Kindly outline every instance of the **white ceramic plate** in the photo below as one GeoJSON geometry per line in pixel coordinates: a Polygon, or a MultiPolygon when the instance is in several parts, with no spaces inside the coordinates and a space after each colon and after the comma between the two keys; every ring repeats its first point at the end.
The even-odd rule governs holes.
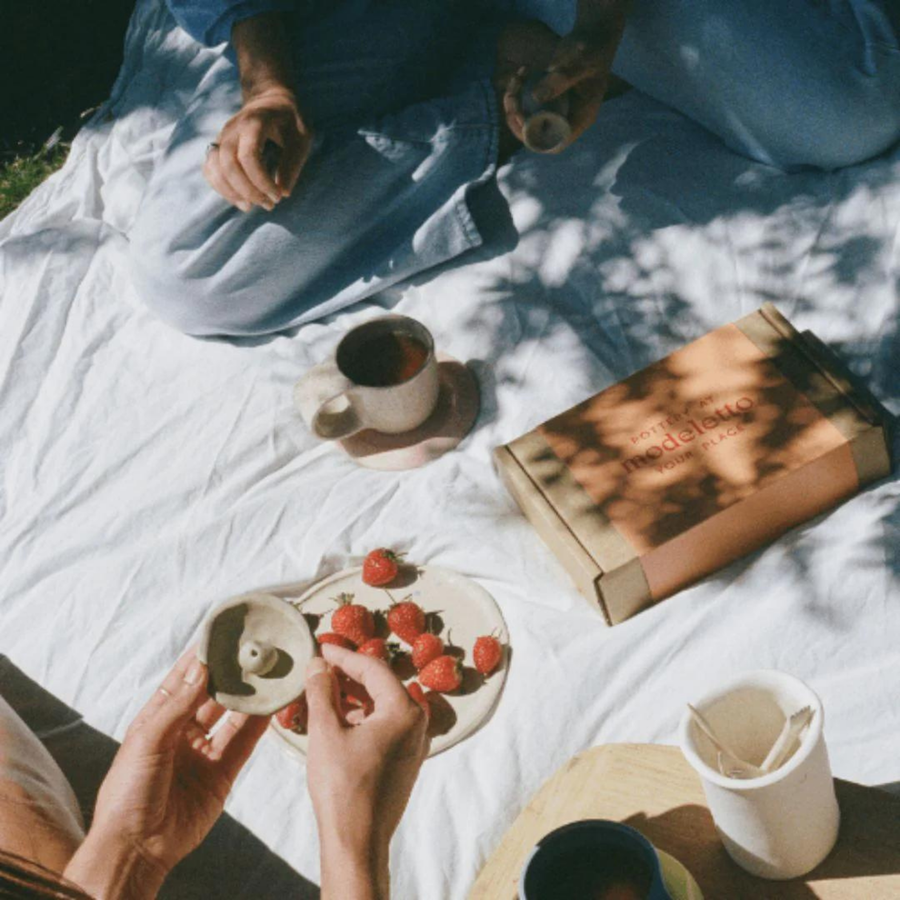
{"type": "MultiPolygon", "coordinates": [[[[344,570],[317,583],[295,598],[288,587],[269,591],[296,605],[309,618],[320,617],[315,633],[330,631],[330,617],[336,606],[334,598],[341,592],[353,593],[355,601],[374,611],[387,611],[393,598],[399,602],[408,597],[421,606],[427,615],[439,615],[441,628],[437,632],[447,644],[449,631],[453,645],[464,651],[464,681],[458,692],[444,696],[448,706],[432,715],[432,726],[438,733],[433,733],[430,755],[437,754],[470,736],[488,720],[500,697],[508,669],[508,633],[500,610],[493,598],[484,588],[461,574],[437,566],[408,567],[402,570],[396,584],[384,589],[363,584],[360,567],[344,570]],[[504,646],[504,656],[498,668],[485,679],[475,671],[472,659],[472,648],[477,637],[493,632],[504,646]]],[[[288,748],[305,756],[307,737],[281,728],[273,718],[272,730],[288,748]]],[[[406,684],[415,679],[415,672],[410,665],[408,673],[396,668],[406,684]]],[[[411,649],[392,634],[389,640],[398,642],[407,653],[411,649]]]]}

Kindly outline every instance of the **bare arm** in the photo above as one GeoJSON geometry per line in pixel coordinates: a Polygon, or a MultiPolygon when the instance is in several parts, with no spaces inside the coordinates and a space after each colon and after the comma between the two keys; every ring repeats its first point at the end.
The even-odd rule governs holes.
{"type": "Polygon", "coordinates": [[[279,89],[294,96],[294,78],[292,52],[286,37],[286,25],[283,14],[271,13],[240,21],[233,27],[231,39],[237,57],[242,91],[245,103],[270,89],[279,89]]]}
{"type": "Polygon", "coordinates": [[[231,38],[238,62],[243,101],[242,109],[226,123],[206,159],[203,172],[213,188],[246,213],[255,205],[271,211],[278,202],[292,193],[310,150],[313,135],[299,109],[295,90],[291,48],[287,39],[284,15],[270,12],[238,22],[233,28],[231,38]],[[264,152],[268,145],[273,145],[277,150],[275,162],[268,166],[264,152]]]}
{"type": "Polygon", "coordinates": [[[392,834],[398,825],[422,763],[428,753],[427,716],[408,694],[386,663],[330,645],[322,645],[323,659],[314,659],[307,671],[306,693],[309,706],[308,783],[320,834],[322,900],[390,900],[389,847],[392,834]],[[373,702],[373,712],[359,724],[348,728],[335,705],[337,692],[334,670],[339,669],[366,689],[373,702]]]}
{"type": "Polygon", "coordinates": [[[376,842],[361,835],[350,842],[344,842],[336,833],[322,834],[320,830],[321,886],[323,900],[390,900],[390,884],[388,842],[376,842]],[[363,846],[366,841],[370,842],[370,848],[363,846]]]}
{"type": "Polygon", "coordinates": [[[155,897],[168,872],[203,841],[220,815],[231,786],[267,727],[268,719],[229,713],[207,695],[207,668],[196,660],[193,647],[181,658],[132,723],[98,793],[94,817],[88,835],[67,866],[63,876],[99,900],[148,900],[155,897]],[[224,716],[228,716],[224,726],[211,735],[210,731],[224,716]]]}
{"type": "Polygon", "coordinates": [[[123,844],[114,837],[100,835],[92,829],[69,863],[64,873],[64,878],[98,900],[151,900],[156,897],[167,873],[140,855],[135,849],[123,844]]]}

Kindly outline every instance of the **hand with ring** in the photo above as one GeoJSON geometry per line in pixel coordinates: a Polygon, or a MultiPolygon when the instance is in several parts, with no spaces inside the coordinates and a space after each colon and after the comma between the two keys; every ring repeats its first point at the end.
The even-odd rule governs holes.
{"type": "Polygon", "coordinates": [[[136,866],[141,874],[133,878],[149,887],[161,884],[169,870],[202,842],[220,815],[232,785],[268,725],[268,718],[231,713],[210,738],[209,733],[227,711],[207,695],[207,668],[197,660],[193,647],[184,654],[132,723],[100,789],[90,832],[66,869],[66,877],[97,897],[120,896],[110,887],[110,879],[127,879],[136,866]]]}
{"type": "Polygon", "coordinates": [[[270,88],[248,99],[239,112],[226,123],[216,140],[209,145],[203,171],[208,183],[230,203],[247,213],[256,205],[270,211],[293,191],[311,149],[312,133],[301,117],[294,94],[281,86],[270,88]]]}

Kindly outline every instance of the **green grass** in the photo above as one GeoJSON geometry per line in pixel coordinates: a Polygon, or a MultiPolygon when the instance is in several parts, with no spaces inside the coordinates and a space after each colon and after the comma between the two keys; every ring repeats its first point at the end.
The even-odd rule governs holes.
{"type": "Polygon", "coordinates": [[[38,185],[64,162],[70,141],[85,122],[84,111],[99,106],[108,95],[121,64],[127,24],[134,4],[132,0],[95,0],[32,2],[0,2],[2,26],[0,30],[0,218],[8,215],[38,185]],[[60,141],[51,149],[43,149],[53,140],[60,141]]]}
{"type": "Polygon", "coordinates": [[[59,144],[51,150],[47,151],[42,150],[32,155],[17,156],[6,162],[0,162],[0,220],[8,215],[42,182],[51,174],[61,167],[67,156],[69,147],[64,144],[59,144]]]}

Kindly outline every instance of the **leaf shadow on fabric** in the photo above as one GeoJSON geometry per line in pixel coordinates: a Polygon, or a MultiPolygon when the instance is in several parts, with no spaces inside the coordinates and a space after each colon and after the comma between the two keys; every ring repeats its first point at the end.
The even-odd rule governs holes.
{"type": "MultiPolygon", "coordinates": [[[[474,307],[459,327],[489,338],[497,393],[541,390],[525,367],[505,364],[512,352],[530,359],[529,345],[552,344],[565,332],[572,335],[553,381],[545,384],[548,406],[529,410],[532,426],[565,409],[551,405],[561,392],[553,384],[569,370],[588,395],[608,387],[705,333],[772,301],[799,326],[821,334],[847,368],[887,407],[889,428],[899,410],[896,387],[900,313],[891,260],[891,234],[883,221],[847,217],[847,210],[868,206],[883,217],[880,195],[895,181],[896,153],[882,160],[832,173],[810,171],[788,174],[738,156],[699,126],[641,95],[631,94],[608,104],[595,127],[561,159],[520,154],[502,175],[520,234],[519,250],[508,261],[505,273],[487,281],[485,292],[492,302],[474,307]],[[875,290],[886,296],[888,314],[875,334],[861,304],[875,290]]],[[[894,583],[900,582],[900,565],[895,540],[900,501],[882,495],[878,501],[888,509],[870,556],[886,559],[894,583]]],[[[815,564],[802,539],[792,543],[790,558],[806,579],[815,564]]],[[[788,438],[782,430],[765,434],[762,442],[774,449],[788,438]]],[[[900,440],[893,438],[893,460],[900,458],[900,440]]],[[[737,568],[713,577],[733,579],[737,568]]],[[[663,516],[653,527],[663,527],[672,516],[663,516]]],[[[800,538],[820,518],[799,529],[800,538]]]]}

